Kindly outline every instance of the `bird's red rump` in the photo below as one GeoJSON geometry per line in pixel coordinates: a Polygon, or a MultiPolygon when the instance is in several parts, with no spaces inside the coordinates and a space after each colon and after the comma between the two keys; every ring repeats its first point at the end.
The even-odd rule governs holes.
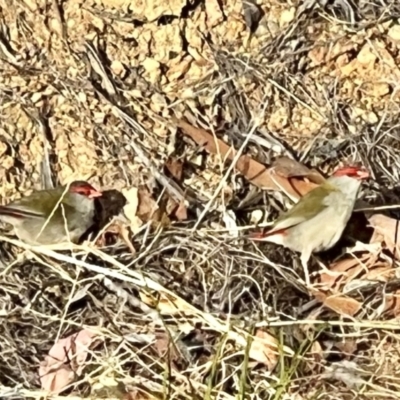
{"type": "Polygon", "coordinates": [[[344,167],[340,168],[333,173],[334,176],[356,176],[360,168],[352,166],[347,166],[349,167],[344,167]]]}
{"type": "Polygon", "coordinates": [[[288,233],[287,229],[281,229],[279,230],[273,230],[265,232],[266,231],[257,232],[250,235],[250,238],[256,239],[260,239],[277,234],[279,234],[283,236],[286,236],[288,233]]]}

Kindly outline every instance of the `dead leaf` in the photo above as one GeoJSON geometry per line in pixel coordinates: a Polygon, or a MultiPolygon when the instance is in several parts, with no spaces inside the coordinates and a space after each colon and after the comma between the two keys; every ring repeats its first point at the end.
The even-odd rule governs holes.
{"type": "Polygon", "coordinates": [[[400,314],[400,290],[397,290],[397,291],[391,294],[385,296],[385,300],[386,304],[385,305],[384,312],[386,312],[391,316],[395,318],[397,318],[400,314]]]}
{"type": "Polygon", "coordinates": [[[183,172],[183,165],[182,161],[172,157],[170,157],[165,164],[165,166],[173,177],[179,182],[182,180],[183,172]]]}
{"type": "MultiPolygon", "coordinates": [[[[316,339],[312,344],[310,351],[310,353],[317,364],[320,364],[324,357],[323,356],[323,350],[321,345],[316,339]]],[[[314,363],[313,367],[315,368],[316,366],[314,363]]]]}
{"type": "Polygon", "coordinates": [[[333,264],[329,268],[330,271],[343,274],[336,276],[333,274],[322,273],[320,277],[320,282],[323,283],[326,288],[331,288],[340,286],[344,281],[348,282],[352,280],[360,274],[366,268],[362,265],[366,263],[370,256],[370,254],[366,254],[358,259],[354,257],[350,258],[344,258],[333,264]]]}
{"type": "Polygon", "coordinates": [[[224,15],[221,9],[220,2],[217,0],[205,0],[205,7],[207,18],[207,25],[209,29],[213,28],[224,20],[224,15]]]}
{"type": "Polygon", "coordinates": [[[283,177],[288,178],[306,178],[310,181],[319,185],[320,184],[324,183],[326,179],[317,171],[314,169],[310,169],[303,164],[286,156],[282,156],[275,160],[272,165],[277,174],[283,177]]]}
{"type": "Polygon", "coordinates": [[[363,279],[367,280],[376,281],[388,282],[390,278],[395,278],[395,271],[393,267],[392,266],[385,263],[378,263],[380,264],[375,264],[373,268],[372,267],[364,277],[363,275],[363,279]]]}
{"type": "MultiPolygon", "coordinates": [[[[253,184],[258,187],[265,190],[280,190],[285,192],[293,201],[297,201],[301,196],[293,188],[288,179],[281,176],[271,169],[253,159],[247,155],[242,155],[237,162],[236,169],[248,180],[253,184]]],[[[183,120],[174,119],[175,123],[179,126],[186,135],[190,137],[200,146],[204,147],[210,154],[219,154],[223,160],[233,160],[237,152],[221,140],[217,139],[205,130],[200,128],[195,127],[183,120]]]]}
{"type": "Polygon", "coordinates": [[[357,343],[355,340],[346,338],[343,342],[339,342],[335,343],[335,347],[339,349],[340,351],[346,355],[350,355],[354,354],[357,349],[357,343]]]}
{"type": "Polygon", "coordinates": [[[82,287],[76,291],[73,297],[71,298],[70,303],[71,304],[80,300],[86,297],[87,294],[89,290],[89,288],[94,284],[91,282],[82,287]]]}
{"type": "Polygon", "coordinates": [[[264,14],[264,13],[260,6],[258,5],[256,0],[242,0],[242,3],[244,18],[247,26],[252,33],[256,31],[260,21],[264,14]]]}
{"type": "Polygon", "coordinates": [[[254,360],[265,365],[269,371],[273,370],[277,364],[278,360],[278,356],[277,351],[278,343],[277,339],[268,333],[260,329],[256,333],[250,346],[249,357],[254,360]]]}
{"type": "Polygon", "coordinates": [[[66,338],[58,340],[49,351],[49,355],[45,356],[45,360],[40,363],[39,373],[42,389],[57,394],[61,392],[68,384],[74,381],[76,375],[81,375],[87,357],[88,349],[93,347],[100,342],[93,343],[97,335],[89,330],[82,330],[76,334],[71,335],[66,338]]]}
{"type": "Polygon", "coordinates": [[[143,223],[139,217],[137,216],[137,212],[139,204],[139,199],[138,188],[132,188],[128,190],[123,190],[123,194],[127,200],[127,204],[123,207],[124,214],[130,222],[130,227],[132,232],[134,233],[138,232],[141,227],[143,223]]]}
{"type": "Polygon", "coordinates": [[[394,255],[398,260],[400,257],[400,221],[386,216],[381,214],[375,214],[370,217],[369,220],[370,225],[374,228],[374,232],[371,239],[370,243],[372,243],[383,240],[385,242],[386,246],[394,255]]]}
{"type": "MultiPolygon", "coordinates": [[[[177,362],[183,359],[182,355],[179,350],[176,342],[172,341],[170,335],[166,333],[162,332],[158,332],[155,336],[155,342],[153,346],[157,352],[159,356],[165,360],[165,361],[170,363],[170,365],[174,370],[178,371],[177,362]]],[[[183,347],[183,343],[180,340],[179,344],[183,347]]]]}
{"type": "Polygon", "coordinates": [[[138,189],[138,197],[139,201],[136,215],[144,222],[153,221],[160,221],[161,215],[158,204],[156,203],[148,189],[144,185],[138,189]]]}
{"type": "Polygon", "coordinates": [[[185,202],[181,202],[178,207],[174,213],[178,221],[182,221],[187,220],[188,216],[187,211],[187,209],[184,203],[185,202]]]}
{"type": "Polygon", "coordinates": [[[319,186],[319,185],[310,181],[306,180],[302,180],[295,178],[291,178],[290,177],[289,182],[295,191],[298,193],[299,197],[302,197],[310,191],[319,186]]]}
{"type": "Polygon", "coordinates": [[[361,303],[354,299],[350,297],[342,295],[334,295],[326,296],[323,292],[314,293],[317,300],[322,302],[326,307],[339,314],[345,316],[354,316],[361,308],[361,303]]]}

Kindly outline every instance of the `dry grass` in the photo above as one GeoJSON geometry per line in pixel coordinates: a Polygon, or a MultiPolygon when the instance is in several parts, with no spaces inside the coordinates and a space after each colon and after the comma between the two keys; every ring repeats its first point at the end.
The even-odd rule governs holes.
{"type": "MultiPolygon", "coordinates": [[[[369,285],[347,291],[347,295],[363,304],[361,311],[352,319],[314,303],[300,283],[294,254],[271,245],[255,245],[246,239],[244,228],[233,234],[226,221],[233,215],[238,226],[250,226],[250,212],[262,208],[270,221],[287,205],[282,195],[256,190],[233,170],[235,165],[215,155],[207,155],[177,129],[171,117],[183,118],[212,132],[215,136],[266,164],[281,154],[290,155],[326,173],[342,162],[361,162],[371,170],[374,179],[363,190],[364,199],[371,204],[399,203],[400,139],[399,85],[400,7],[397,1],[332,1],[324,7],[312,2],[261,1],[266,16],[261,28],[249,39],[239,2],[196,2],[189,4],[172,0],[168,9],[128,11],[111,0],[100,2],[88,1],[0,0],[1,35],[0,40],[0,174],[2,203],[43,185],[43,171],[62,184],[74,178],[87,179],[105,189],[120,189],[146,184],[157,199],[165,190],[172,198],[189,200],[189,220],[157,228],[148,223],[131,238],[136,255],[120,240],[98,249],[91,241],[61,250],[35,249],[3,236],[1,245],[0,288],[0,398],[42,398],[40,386],[38,367],[56,341],[86,327],[101,337],[101,344],[90,352],[83,371],[64,393],[50,398],[211,399],[398,399],[400,388],[398,307],[385,308],[390,295],[397,295],[398,279],[389,282],[371,281],[369,285]],[[261,327],[278,339],[271,363],[278,365],[272,370],[252,358],[252,342],[261,327]],[[178,184],[167,178],[163,166],[170,155],[185,161],[184,180],[178,184]],[[329,371],[346,361],[357,367],[357,372],[334,373],[329,371]]],[[[397,209],[388,212],[399,219],[397,209]]],[[[392,263],[397,278],[398,262],[392,263]]]]}

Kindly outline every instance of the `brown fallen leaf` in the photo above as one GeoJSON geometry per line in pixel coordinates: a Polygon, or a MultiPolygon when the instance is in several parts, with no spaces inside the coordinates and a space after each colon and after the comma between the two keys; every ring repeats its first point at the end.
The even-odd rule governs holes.
{"type": "Polygon", "coordinates": [[[183,162],[173,157],[169,157],[165,164],[166,169],[167,169],[174,179],[175,178],[179,183],[182,179],[183,173],[183,162]]]}
{"type": "Polygon", "coordinates": [[[380,264],[375,264],[373,268],[372,268],[367,272],[363,278],[364,279],[374,281],[388,282],[391,278],[395,278],[395,269],[390,265],[386,263],[378,263],[380,264]]]}
{"type": "Polygon", "coordinates": [[[75,334],[69,336],[56,342],[50,350],[49,353],[40,364],[39,373],[42,389],[50,392],[54,394],[60,394],[68,384],[74,381],[75,377],[81,375],[87,356],[89,348],[94,348],[100,341],[93,342],[96,338],[96,334],[88,330],[84,329],[75,334]]]}
{"type": "Polygon", "coordinates": [[[277,174],[283,177],[288,178],[300,178],[298,177],[306,178],[310,181],[318,185],[323,183],[326,179],[317,171],[309,168],[297,161],[285,156],[282,156],[275,160],[272,166],[277,174]]]}
{"type": "Polygon", "coordinates": [[[176,371],[179,371],[179,366],[189,363],[189,352],[186,346],[182,340],[178,339],[173,339],[168,333],[164,332],[157,332],[155,335],[155,341],[153,347],[157,352],[160,358],[162,358],[165,362],[169,363],[171,368],[176,371]]]}
{"type": "Polygon", "coordinates": [[[277,350],[278,342],[276,338],[263,330],[259,329],[256,333],[250,346],[249,353],[249,357],[254,360],[265,365],[269,371],[273,370],[277,364],[278,360],[278,355],[277,350]]]}
{"type": "Polygon", "coordinates": [[[371,255],[370,254],[366,254],[358,259],[354,257],[341,259],[333,264],[329,266],[329,270],[338,274],[339,275],[324,273],[320,274],[320,282],[324,284],[324,287],[332,289],[337,288],[344,282],[349,282],[357,277],[361,272],[365,270],[365,265],[368,261],[371,255]]]}
{"type": "Polygon", "coordinates": [[[397,290],[397,291],[391,294],[385,296],[385,305],[384,312],[386,312],[389,316],[397,318],[400,314],[400,290],[397,290]]]}
{"type": "Polygon", "coordinates": [[[133,233],[137,233],[140,229],[143,224],[142,220],[137,216],[137,212],[139,204],[139,197],[137,188],[134,187],[127,190],[123,190],[124,195],[127,200],[127,204],[124,206],[123,211],[126,217],[130,222],[130,228],[133,233]]]}
{"type": "Polygon", "coordinates": [[[345,338],[343,341],[337,342],[335,343],[335,347],[339,349],[344,355],[351,355],[355,353],[357,349],[357,341],[353,339],[349,338],[345,338]]]}
{"type": "Polygon", "coordinates": [[[307,357],[305,360],[304,366],[306,370],[311,373],[318,374],[322,372],[323,365],[323,361],[326,356],[322,347],[319,341],[314,338],[311,347],[307,353],[307,357]]]}
{"type": "Polygon", "coordinates": [[[299,197],[302,197],[310,191],[319,186],[319,185],[313,182],[306,180],[302,180],[295,178],[290,178],[288,179],[290,184],[293,188],[299,195],[299,197]]]}
{"type": "MultiPolygon", "coordinates": [[[[239,157],[235,167],[246,179],[256,186],[264,190],[279,190],[283,192],[294,201],[297,201],[301,196],[293,187],[285,174],[291,171],[293,167],[285,167],[283,160],[279,163],[279,159],[274,163],[278,163],[278,170],[281,172],[276,174],[275,167],[270,168],[254,160],[246,154],[239,157]]],[[[185,134],[193,139],[198,145],[204,147],[210,154],[219,154],[223,160],[233,160],[236,154],[236,150],[221,140],[216,138],[204,129],[195,127],[183,120],[174,119],[175,123],[180,127],[185,134]]],[[[313,176],[313,179],[319,179],[315,177],[319,174],[314,171],[310,171],[307,167],[303,166],[302,171],[307,173],[308,177],[313,176]]],[[[310,189],[315,187],[315,184],[305,184],[301,189],[302,193],[307,192],[306,185],[310,189]]],[[[301,179],[293,178],[293,183],[301,179]]]]}
{"type": "Polygon", "coordinates": [[[369,220],[370,225],[373,227],[374,231],[370,243],[379,242],[384,241],[387,247],[397,259],[400,259],[400,221],[386,216],[381,214],[375,214],[370,217],[369,220]]]}
{"type": "Polygon", "coordinates": [[[361,303],[354,299],[350,297],[343,295],[326,295],[325,293],[319,292],[318,293],[314,292],[314,295],[318,301],[323,302],[324,306],[339,314],[343,316],[354,316],[361,308],[361,303]]]}
{"type": "Polygon", "coordinates": [[[182,202],[179,203],[170,197],[168,197],[164,203],[165,205],[164,210],[165,208],[165,213],[170,217],[175,217],[178,221],[182,221],[187,220],[188,216],[187,212],[188,212],[186,205],[182,202]]]}
{"type": "Polygon", "coordinates": [[[178,206],[174,213],[174,214],[178,220],[178,221],[182,221],[187,220],[188,216],[187,211],[187,209],[184,203],[182,201],[178,206]]]}
{"type": "Polygon", "coordinates": [[[138,206],[136,214],[143,222],[147,222],[151,220],[154,221],[159,221],[161,217],[161,213],[159,207],[157,203],[153,198],[150,192],[145,186],[138,187],[138,206]]]}

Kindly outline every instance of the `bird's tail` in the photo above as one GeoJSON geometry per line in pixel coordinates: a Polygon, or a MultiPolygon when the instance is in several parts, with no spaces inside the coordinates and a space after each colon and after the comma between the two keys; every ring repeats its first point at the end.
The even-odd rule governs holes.
{"type": "Polygon", "coordinates": [[[42,214],[40,214],[33,212],[25,210],[21,210],[16,208],[5,206],[0,206],[0,217],[1,215],[6,216],[8,216],[19,219],[32,218],[43,218],[42,214]]]}

